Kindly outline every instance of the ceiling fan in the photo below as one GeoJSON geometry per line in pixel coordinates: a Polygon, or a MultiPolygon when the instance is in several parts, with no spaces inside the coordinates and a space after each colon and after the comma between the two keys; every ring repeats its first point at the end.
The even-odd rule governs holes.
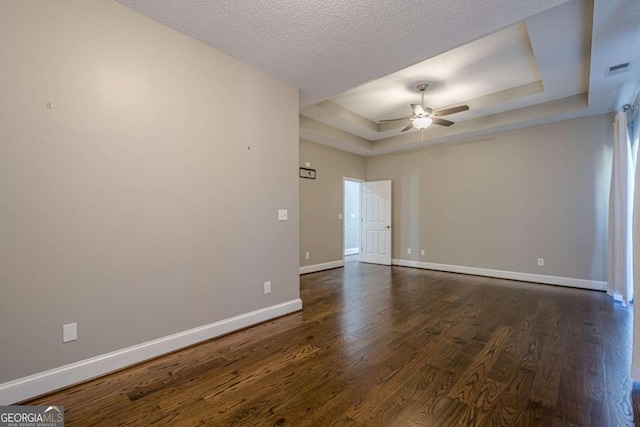
{"type": "Polygon", "coordinates": [[[454,122],[441,118],[441,117],[469,110],[468,105],[462,105],[442,110],[434,111],[430,108],[424,106],[424,93],[429,85],[425,83],[417,85],[417,90],[421,91],[421,104],[411,104],[411,108],[413,109],[413,115],[406,117],[394,119],[380,120],[379,123],[405,120],[409,120],[410,122],[401,132],[407,131],[415,127],[417,129],[424,130],[432,124],[443,126],[450,126],[454,124],[454,122]]]}

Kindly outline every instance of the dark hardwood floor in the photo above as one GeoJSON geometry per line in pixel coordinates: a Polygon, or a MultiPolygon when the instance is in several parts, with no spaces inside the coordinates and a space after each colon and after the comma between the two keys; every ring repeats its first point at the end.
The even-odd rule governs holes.
{"type": "Polygon", "coordinates": [[[157,426],[367,426],[632,426],[640,405],[629,378],[632,312],[613,302],[604,293],[398,267],[388,267],[348,262],[345,268],[300,276],[304,310],[38,399],[30,403],[65,405],[67,426],[157,426]]]}

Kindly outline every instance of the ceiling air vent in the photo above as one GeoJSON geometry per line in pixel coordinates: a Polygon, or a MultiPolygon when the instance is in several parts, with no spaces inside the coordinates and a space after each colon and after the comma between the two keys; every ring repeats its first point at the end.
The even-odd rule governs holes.
{"type": "Polygon", "coordinates": [[[629,71],[631,68],[631,63],[627,62],[626,63],[622,63],[614,66],[607,67],[605,75],[610,76],[623,73],[629,71]]]}

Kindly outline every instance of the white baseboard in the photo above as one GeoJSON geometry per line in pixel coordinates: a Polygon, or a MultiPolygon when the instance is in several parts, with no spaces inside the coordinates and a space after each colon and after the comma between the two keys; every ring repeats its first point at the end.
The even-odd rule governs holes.
{"type": "Polygon", "coordinates": [[[192,329],[123,349],[15,380],[0,385],[0,405],[9,405],[65,387],[103,375],[108,373],[173,351],[253,325],[303,309],[301,298],[290,301],[261,309],[192,329]]]}
{"type": "Polygon", "coordinates": [[[342,267],[344,266],[344,260],[338,260],[334,261],[325,263],[306,266],[300,268],[300,274],[306,274],[315,272],[325,270],[342,267]]]}
{"type": "Polygon", "coordinates": [[[344,250],[344,254],[345,256],[350,255],[358,254],[359,252],[359,248],[357,247],[353,248],[346,249],[344,250]]]}
{"type": "Polygon", "coordinates": [[[395,265],[441,271],[466,274],[498,278],[522,281],[555,285],[601,291],[606,290],[606,282],[572,278],[507,271],[460,266],[415,261],[398,259],[393,259],[391,264],[395,265]]]}

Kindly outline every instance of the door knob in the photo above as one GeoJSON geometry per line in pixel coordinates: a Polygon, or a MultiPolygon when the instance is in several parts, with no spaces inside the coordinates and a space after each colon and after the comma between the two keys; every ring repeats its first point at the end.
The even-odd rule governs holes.
{"type": "Polygon", "coordinates": [[[386,228],[389,229],[391,228],[390,225],[387,225],[386,228]]]}

